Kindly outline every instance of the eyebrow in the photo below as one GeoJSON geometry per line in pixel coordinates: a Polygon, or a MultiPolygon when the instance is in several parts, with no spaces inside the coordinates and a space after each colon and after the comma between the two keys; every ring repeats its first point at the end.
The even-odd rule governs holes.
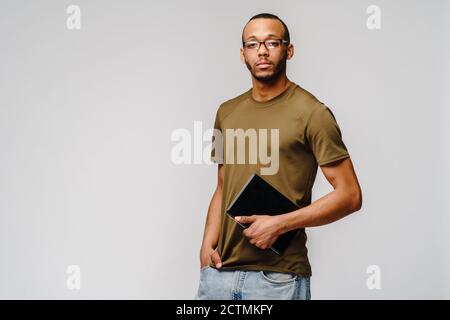
{"type": "MultiPolygon", "coordinates": [[[[281,38],[283,37],[275,34],[268,34],[267,37],[276,37],[281,38]]],[[[249,37],[244,41],[247,41],[251,39],[255,39],[257,40],[256,36],[253,35],[249,37]]]]}

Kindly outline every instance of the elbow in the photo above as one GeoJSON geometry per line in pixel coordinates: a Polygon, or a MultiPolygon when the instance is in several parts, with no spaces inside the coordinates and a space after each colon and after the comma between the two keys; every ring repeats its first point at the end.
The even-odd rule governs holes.
{"type": "Polygon", "coordinates": [[[350,212],[355,212],[360,210],[362,206],[362,193],[360,189],[361,188],[358,188],[354,190],[354,191],[350,193],[349,202],[350,212]]]}

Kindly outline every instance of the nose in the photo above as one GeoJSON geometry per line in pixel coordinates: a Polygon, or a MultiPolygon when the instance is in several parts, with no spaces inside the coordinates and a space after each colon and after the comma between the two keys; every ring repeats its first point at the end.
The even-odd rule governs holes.
{"type": "Polygon", "coordinates": [[[263,43],[260,44],[258,51],[258,56],[267,56],[269,52],[265,45],[264,41],[263,43]]]}

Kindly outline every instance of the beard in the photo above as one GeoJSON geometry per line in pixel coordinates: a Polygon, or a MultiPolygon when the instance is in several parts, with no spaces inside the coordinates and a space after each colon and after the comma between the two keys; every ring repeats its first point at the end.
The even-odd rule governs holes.
{"type": "Polygon", "coordinates": [[[276,81],[280,76],[286,72],[287,54],[286,52],[284,56],[277,64],[274,64],[273,72],[269,74],[263,75],[257,75],[251,65],[245,59],[245,63],[252,76],[259,81],[267,84],[276,82],[276,81]]]}

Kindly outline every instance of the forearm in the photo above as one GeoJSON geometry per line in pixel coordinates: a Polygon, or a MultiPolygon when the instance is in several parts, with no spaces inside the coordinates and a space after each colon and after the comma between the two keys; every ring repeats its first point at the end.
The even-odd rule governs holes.
{"type": "Polygon", "coordinates": [[[292,212],[286,214],[280,215],[280,224],[281,234],[297,228],[311,227],[325,225],[341,219],[347,215],[360,209],[360,195],[359,191],[349,192],[345,190],[335,189],[333,191],[318,199],[309,205],[292,212]]]}
{"type": "Polygon", "coordinates": [[[202,247],[210,247],[214,248],[217,246],[219,235],[221,223],[221,212],[222,192],[222,188],[217,188],[212,197],[208,210],[205,226],[203,239],[202,243],[202,247]]]}

